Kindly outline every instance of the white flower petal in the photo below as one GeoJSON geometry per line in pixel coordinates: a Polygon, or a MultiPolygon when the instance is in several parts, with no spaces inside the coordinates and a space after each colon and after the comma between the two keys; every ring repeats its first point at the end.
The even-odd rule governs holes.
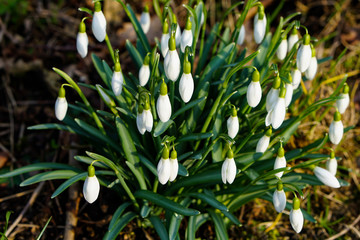
{"type": "Polygon", "coordinates": [[[226,158],[223,163],[222,165],[221,174],[223,183],[226,184],[227,178],[227,171],[229,163],[229,159],[227,158],[226,158]]]}
{"type": "Polygon", "coordinates": [[[282,40],[278,48],[276,53],[278,58],[280,59],[278,60],[282,60],[286,57],[287,51],[287,41],[286,39],[282,39],[282,40]]]}
{"type": "Polygon", "coordinates": [[[273,128],[275,129],[279,128],[282,124],[285,118],[286,111],[285,104],[285,99],[279,97],[273,109],[273,112],[271,118],[271,123],[273,128]]]}
{"type": "Polygon", "coordinates": [[[170,34],[168,33],[164,34],[162,34],[161,41],[161,52],[163,57],[165,58],[169,49],[168,45],[169,37],[170,39],[170,34]]]}
{"type": "Polygon", "coordinates": [[[286,205],[286,196],[284,190],[279,191],[277,190],[276,189],[273,195],[273,203],[276,211],[280,213],[281,212],[285,209],[286,205]]]}
{"type": "Polygon", "coordinates": [[[120,72],[114,71],[112,78],[111,85],[112,85],[112,89],[115,95],[115,96],[119,96],[121,94],[124,80],[122,79],[124,79],[123,75],[121,71],[120,72]]]}
{"type": "Polygon", "coordinates": [[[175,180],[178,174],[178,161],[179,160],[175,159],[170,158],[170,174],[169,181],[171,182],[175,180]]]}
{"type": "Polygon", "coordinates": [[[61,121],[65,118],[67,112],[68,106],[68,105],[67,101],[65,97],[58,97],[55,103],[55,115],[58,120],[61,121]]]}
{"type": "Polygon", "coordinates": [[[158,115],[160,119],[162,122],[166,122],[170,119],[172,110],[171,107],[170,99],[169,99],[168,95],[162,95],[160,94],[158,98],[156,106],[158,115]]]}
{"type": "Polygon", "coordinates": [[[301,208],[294,210],[293,208],[290,212],[290,221],[293,229],[298,233],[300,233],[303,227],[303,224],[304,220],[303,215],[300,209],[301,208]]]}
{"type": "Polygon", "coordinates": [[[313,80],[316,75],[317,71],[317,68],[318,66],[316,57],[312,57],[310,61],[310,65],[309,66],[305,72],[305,75],[307,79],[312,80],[313,80]]]}
{"type": "Polygon", "coordinates": [[[102,11],[98,11],[100,12],[94,12],[92,24],[92,30],[94,35],[96,39],[100,42],[104,41],[106,34],[106,20],[104,15],[102,11]]]}
{"type": "Polygon", "coordinates": [[[317,178],[325,185],[330,186],[328,187],[339,188],[340,186],[340,184],[336,177],[333,175],[327,170],[317,166],[314,169],[314,173],[317,178]]]}
{"type": "MultiPolygon", "coordinates": [[[[287,167],[286,166],[286,159],[283,155],[283,157],[276,157],[274,165],[274,170],[281,168],[287,167]]],[[[281,178],[284,172],[282,171],[275,174],[275,175],[280,178],[281,178]]]]}
{"type": "Polygon", "coordinates": [[[296,34],[291,34],[288,39],[288,51],[289,53],[295,44],[299,39],[298,35],[296,34]]]}
{"type": "Polygon", "coordinates": [[[82,58],[85,58],[88,52],[88,37],[86,33],[84,31],[83,33],[79,32],[78,32],[77,36],[76,43],[77,50],[79,54],[82,58]]]}
{"type": "Polygon", "coordinates": [[[182,99],[185,103],[189,102],[193,94],[194,88],[194,82],[191,73],[187,74],[183,73],[180,80],[179,85],[179,89],[180,95],[182,99]]]}
{"type": "Polygon", "coordinates": [[[164,63],[164,67],[165,73],[167,78],[173,81],[176,81],[179,76],[180,72],[180,61],[179,56],[176,50],[170,51],[172,50],[169,50],[165,58],[164,63]]]}
{"type": "Polygon", "coordinates": [[[326,162],[326,169],[334,176],[336,175],[337,171],[337,165],[338,167],[337,160],[334,158],[330,159],[326,162]]]}
{"type": "Polygon", "coordinates": [[[293,83],[292,81],[293,88],[294,90],[297,89],[301,82],[301,74],[300,70],[298,70],[297,68],[291,72],[292,79],[293,83]]]}
{"type": "Polygon", "coordinates": [[[151,132],[151,131],[153,127],[153,117],[151,112],[149,108],[148,110],[144,110],[143,112],[144,116],[144,122],[146,130],[146,131],[151,132]]]}
{"type": "Polygon", "coordinates": [[[293,93],[293,85],[288,83],[287,82],[285,86],[286,90],[285,101],[285,105],[287,108],[290,104],[292,99],[293,93]]]}
{"type": "Polygon", "coordinates": [[[146,34],[149,31],[150,27],[150,23],[151,21],[149,12],[142,12],[140,19],[140,24],[142,28],[144,33],[146,34]]]}
{"type": "Polygon", "coordinates": [[[233,117],[234,116],[230,116],[227,121],[227,126],[229,138],[230,136],[233,140],[235,138],[238,132],[239,128],[239,121],[237,116],[233,117]]]}
{"type": "Polygon", "coordinates": [[[330,124],[329,131],[329,135],[330,141],[334,144],[339,144],[343,136],[343,125],[341,120],[339,121],[334,121],[330,124]]]}
{"type": "Polygon", "coordinates": [[[180,45],[181,39],[181,34],[182,36],[181,31],[179,24],[177,24],[177,27],[175,35],[176,47],[179,47],[180,45]]]}
{"type": "Polygon", "coordinates": [[[141,134],[143,135],[145,133],[146,129],[145,125],[144,110],[142,113],[138,113],[136,118],[136,122],[138,130],[140,133],[141,134]]]}
{"type": "Polygon", "coordinates": [[[336,106],[338,110],[341,113],[339,114],[343,114],[346,110],[349,105],[350,101],[349,94],[347,93],[344,93],[340,94],[340,96],[341,98],[336,101],[336,106]]]}
{"type": "Polygon", "coordinates": [[[232,184],[235,178],[237,170],[235,162],[233,158],[229,159],[228,160],[228,164],[227,168],[226,179],[229,184],[232,184]]]}
{"type": "Polygon", "coordinates": [[[266,110],[269,112],[274,106],[278,98],[279,94],[279,89],[277,89],[271,88],[266,97],[266,110]]]}
{"type": "Polygon", "coordinates": [[[245,37],[245,28],[243,24],[240,29],[238,37],[237,42],[238,45],[242,45],[244,41],[245,37]]]}
{"type": "Polygon", "coordinates": [[[193,35],[191,30],[192,29],[188,30],[185,29],[182,34],[181,39],[181,41],[180,48],[181,46],[181,50],[184,54],[186,46],[190,46],[191,48],[193,41],[193,35]]]}
{"type": "Polygon", "coordinates": [[[268,126],[272,123],[271,122],[273,110],[271,109],[267,114],[265,120],[265,125],[268,126]]]}
{"type": "Polygon", "coordinates": [[[256,152],[260,152],[264,153],[267,149],[269,145],[270,139],[271,138],[265,135],[261,137],[258,142],[256,148],[256,152]]]}
{"type": "Polygon", "coordinates": [[[247,101],[249,105],[250,106],[254,108],[255,107],[260,103],[262,95],[262,91],[261,86],[259,81],[255,82],[251,81],[248,87],[247,92],[247,101]]]}
{"type": "Polygon", "coordinates": [[[141,86],[145,86],[147,83],[150,77],[150,69],[149,65],[142,65],[139,71],[139,82],[141,86]]]}
{"type": "Polygon", "coordinates": [[[308,45],[304,45],[302,44],[299,49],[297,53],[296,63],[297,67],[302,73],[306,71],[310,65],[312,52],[311,53],[311,48],[309,44],[308,45]]]}
{"type": "Polygon", "coordinates": [[[159,168],[158,166],[158,177],[159,181],[162,185],[166,184],[170,177],[170,169],[171,171],[170,160],[168,159],[162,159],[161,157],[160,161],[162,161],[162,162],[159,168]]]}
{"type": "Polygon", "coordinates": [[[261,43],[264,38],[266,29],[266,16],[264,13],[264,18],[260,20],[258,18],[258,13],[257,13],[254,18],[254,38],[256,43],[259,44],[261,43]]]}
{"type": "Polygon", "coordinates": [[[86,201],[91,204],[92,203],[98,198],[99,193],[100,189],[100,185],[98,180],[96,176],[90,177],[88,176],[85,180],[83,187],[83,194],[86,201]]]}

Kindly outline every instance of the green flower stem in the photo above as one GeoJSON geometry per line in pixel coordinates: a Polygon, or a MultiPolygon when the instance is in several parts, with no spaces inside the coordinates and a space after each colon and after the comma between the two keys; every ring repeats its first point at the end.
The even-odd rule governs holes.
{"type": "Polygon", "coordinates": [[[70,79],[70,76],[61,70],[57,68],[53,68],[53,70],[67,81],[78,94],[84,103],[91,115],[95,122],[95,123],[100,131],[105,135],[106,135],[106,132],[99,118],[94,110],[91,106],[89,102],[79,87],[71,77],[70,79]]]}
{"type": "Polygon", "coordinates": [[[133,203],[137,211],[138,209],[139,211],[139,206],[134,196],[131,191],[127,185],[125,181],[121,175],[116,169],[115,172],[115,173],[119,180],[122,186],[127,193],[129,197],[133,203]]]}
{"type": "Polygon", "coordinates": [[[174,81],[170,81],[170,96],[171,108],[174,109],[174,103],[175,87],[175,83],[174,81]]]}
{"type": "Polygon", "coordinates": [[[158,184],[159,183],[158,178],[155,178],[154,184],[153,187],[153,192],[157,193],[155,192],[157,192],[158,184]]]}
{"type": "Polygon", "coordinates": [[[114,63],[115,65],[115,60],[114,51],[108,36],[106,33],[105,40],[106,44],[109,50],[109,52],[114,63]]]}

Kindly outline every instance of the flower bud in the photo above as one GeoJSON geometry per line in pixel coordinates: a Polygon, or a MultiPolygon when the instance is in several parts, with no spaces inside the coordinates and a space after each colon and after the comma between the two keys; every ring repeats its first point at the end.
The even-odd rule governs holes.
{"type": "Polygon", "coordinates": [[[178,174],[178,169],[179,167],[177,157],[177,153],[174,148],[172,152],[171,151],[170,164],[170,174],[169,181],[171,182],[175,180],[178,174]]]}
{"type": "Polygon", "coordinates": [[[258,11],[254,18],[254,38],[256,43],[259,44],[261,43],[264,38],[266,30],[266,26],[267,22],[265,13],[264,12],[264,8],[262,4],[258,6],[258,11]]]}
{"type": "Polygon", "coordinates": [[[115,96],[119,96],[121,94],[124,80],[123,73],[122,75],[120,64],[121,63],[117,62],[115,64],[115,70],[113,73],[112,79],[111,83],[113,92],[114,92],[115,96]]]}
{"type": "Polygon", "coordinates": [[[95,2],[95,10],[93,15],[92,28],[93,33],[96,39],[100,42],[104,41],[106,34],[106,20],[104,15],[102,11],[101,10],[101,3],[99,2],[95,2]]]}
{"type": "Polygon", "coordinates": [[[341,120],[341,116],[340,112],[336,111],[334,115],[334,121],[330,124],[329,131],[329,135],[330,141],[334,144],[339,144],[343,136],[343,125],[341,120]]]}
{"type": "Polygon", "coordinates": [[[141,15],[140,20],[140,24],[144,33],[146,34],[149,31],[151,19],[150,18],[149,10],[147,6],[145,6],[144,10],[141,15]]]}
{"type": "Polygon", "coordinates": [[[274,129],[275,129],[279,128],[282,124],[285,118],[286,113],[285,100],[286,90],[284,86],[282,86],[277,100],[273,108],[273,109],[270,110],[267,115],[265,121],[266,126],[268,126],[271,124],[274,129]]]}
{"type": "Polygon", "coordinates": [[[297,69],[292,70],[291,74],[292,78],[292,80],[293,90],[297,89],[301,82],[301,71],[300,73],[299,69],[295,68],[297,69]]]}
{"type": "Polygon", "coordinates": [[[238,36],[237,43],[238,45],[242,45],[245,39],[245,33],[246,35],[245,30],[245,28],[243,24],[240,29],[239,35],[238,36]]]}
{"type": "Polygon", "coordinates": [[[282,60],[286,57],[287,49],[287,41],[286,37],[284,38],[283,38],[278,48],[276,53],[278,58],[280,59],[278,60],[282,60]]]}
{"type": "Polygon", "coordinates": [[[166,20],[165,19],[163,26],[163,31],[160,44],[161,46],[161,52],[163,57],[165,58],[167,53],[169,49],[168,43],[169,41],[170,36],[169,31],[169,26],[166,20]]]}
{"type": "MultiPolygon", "coordinates": [[[[281,168],[287,167],[286,166],[286,159],[284,155],[284,151],[283,147],[280,147],[278,151],[278,154],[275,160],[274,166],[274,170],[281,168]]],[[[282,171],[275,174],[275,176],[278,176],[276,177],[281,178],[284,172],[282,171]]]]}
{"type": "Polygon", "coordinates": [[[299,39],[296,27],[294,27],[292,32],[288,39],[288,52],[290,52],[293,47],[298,41],[299,39]]]}
{"type": "Polygon", "coordinates": [[[136,118],[136,122],[138,130],[142,135],[144,134],[146,130],[145,123],[144,112],[142,106],[139,106],[138,111],[137,117],[136,118]]]}
{"type": "Polygon", "coordinates": [[[146,102],[143,113],[144,123],[146,130],[146,131],[151,132],[153,127],[153,116],[151,112],[149,103],[147,102],[146,102]]]}
{"type": "Polygon", "coordinates": [[[312,49],[312,56],[310,60],[310,64],[306,71],[305,70],[305,75],[307,79],[312,80],[313,80],[316,75],[317,71],[318,65],[315,53],[315,49],[313,47],[312,49]]]}
{"type": "Polygon", "coordinates": [[[161,120],[159,121],[166,122],[170,119],[172,110],[170,100],[167,93],[167,87],[164,81],[163,81],[160,88],[160,94],[158,98],[156,106],[158,115],[160,119],[161,120]]]}
{"type": "Polygon", "coordinates": [[[95,175],[95,170],[93,166],[91,164],[88,168],[88,175],[86,179],[85,180],[83,187],[83,194],[86,201],[91,204],[92,203],[97,200],[99,193],[100,189],[100,185],[98,180],[96,176],[95,175]]]}
{"type": "Polygon", "coordinates": [[[293,200],[293,207],[290,212],[290,222],[292,226],[293,229],[298,233],[300,233],[303,227],[304,218],[300,208],[300,201],[296,196],[293,200]]]}
{"type": "Polygon", "coordinates": [[[288,75],[288,79],[290,82],[291,83],[286,83],[285,86],[286,90],[285,99],[285,105],[287,108],[290,104],[292,99],[293,93],[292,77],[290,73],[288,75]]]}
{"type": "Polygon", "coordinates": [[[234,159],[233,152],[230,148],[227,154],[227,157],[223,163],[222,165],[221,174],[223,183],[226,184],[227,182],[230,184],[232,184],[234,180],[236,175],[237,169],[234,159]]]}
{"type": "Polygon", "coordinates": [[[277,76],[273,83],[272,87],[268,93],[266,99],[266,110],[269,112],[274,106],[278,98],[280,89],[279,90],[281,83],[280,77],[277,76]]]}
{"type": "Polygon", "coordinates": [[[256,148],[256,152],[259,152],[264,153],[267,149],[269,145],[270,139],[272,133],[272,129],[270,128],[269,128],[264,135],[264,136],[261,137],[258,142],[256,148]]]}
{"type": "Polygon", "coordinates": [[[233,107],[231,116],[228,118],[227,123],[228,134],[230,138],[234,139],[236,136],[239,130],[239,121],[237,116],[237,112],[235,108],[234,109],[233,107]]]}
{"type": "Polygon", "coordinates": [[[340,99],[337,99],[336,104],[336,106],[341,115],[342,114],[346,111],[346,110],[349,105],[350,101],[349,92],[349,87],[345,82],[342,93],[338,96],[340,96],[340,99]]]}
{"type": "Polygon", "coordinates": [[[250,107],[255,107],[260,103],[262,95],[262,91],[260,83],[260,75],[258,71],[256,70],[255,70],[252,75],[252,80],[249,85],[247,91],[247,101],[250,107]]]}
{"type": "Polygon", "coordinates": [[[68,106],[67,99],[66,101],[65,94],[65,90],[62,86],[59,91],[59,94],[57,99],[55,103],[55,115],[58,120],[61,121],[65,118],[67,112],[68,106]]]}
{"type": "Polygon", "coordinates": [[[276,211],[280,213],[281,212],[285,209],[286,205],[286,195],[283,189],[283,184],[279,180],[277,187],[278,188],[274,191],[273,198],[273,203],[276,211]]]}
{"type": "Polygon", "coordinates": [[[165,146],[164,150],[163,151],[162,156],[157,166],[157,170],[159,182],[164,185],[165,184],[167,183],[170,177],[171,171],[171,169],[169,157],[169,149],[165,146]]]}
{"type": "Polygon", "coordinates": [[[186,26],[185,29],[182,34],[181,39],[180,48],[181,46],[181,50],[184,54],[185,50],[186,46],[187,46],[191,47],[193,42],[193,36],[191,28],[192,28],[192,24],[189,17],[187,20],[186,26]]]}
{"type": "Polygon", "coordinates": [[[340,188],[340,184],[336,177],[327,170],[317,166],[316,165],[313,169],[315,175],[323,184],[333,188],[340,188]]]}
{"type": "Polygon", "coordinates": [[[331,154],[330,158],[326,163],[326,169],[334,176],[336,175],[337,171],[337,161],[335,157],[334,151],[332,151],[331,154]]]}
{"type": "Polygon", "coordinates": [[[194,88],[194,81],[191,72],[191,66],[190,62],[186,60],[184,64],[184,71],[180,79],[179,85],[179,89],[180,95],[182,99],[185,103],[189,102],[193,94],[194,88]]]}
{"type": "Polygon", "coordinates": [[[150,73],[149,60],[149,55],[147,55],[144,60],[144,62],[139,71],[139,82],[141,86],[145,86],[147,83],[150,77],[150,73]]]}
{"type": "Polygon", "coordinates": [[[86,30],[85,23],[82,21],[80,22],[79,31],[77,35],[76,44],[77,50],[79,54],[82,58],[85,58],[88,52],[88,37],[85,30],[86,30]]]}
{"type": "Polygon", "coordinates": [[[178,54],[176,50],[175,44],[175,40],[174,36],[170,36],[169,43],[169,50],[166,55],[164,62],[164,66],[165,74],[167,78],[173,81],[176,81],[179,76],[180,72],[180,59],[178,54]]]}
{"type": "Polygon", "coordinates": [[[310,35],[306,34],[305,34],[304,38],[303,43],[300,47],[297,53],[297,56],[296,61],[297,67],[302,73],[306,71],[310,65],[312,53],[310,45],[310,35]]]}

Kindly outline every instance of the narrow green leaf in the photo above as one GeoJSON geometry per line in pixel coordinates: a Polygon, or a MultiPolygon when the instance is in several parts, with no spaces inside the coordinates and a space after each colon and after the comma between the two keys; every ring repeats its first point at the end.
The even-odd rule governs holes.
{"type": "Polygon", "coordinates": [[[44,226],[42,230],[36,240],[40,240],[46,229],[52,218],[51,215],[50,217],[44,226]]]}
{"type": "Polygon", "coordinates": [[[157,216],[151,216],[149,219],[154,227],[157,233],[161,240],[169,240],[168,232],[167,231],[164,225],[161,221],[159,217],[157,216]]]}
{"type": "Polygon", "coordinates": [[[85,180],[88,174],[87,172],[83,172],[83,173],[78,174],[70,178],[60,185],[52,195],[51,198],[55,198],[56,197],[60,194],[70,186],[80,180],[85,180]]]}
{"type": "Polygon", "coordinates": [[[213,220],[215,226],[215,230],[217,238],[218,239],[224,240],[228,239],[228,236],[224,221],[223,220],[223,219],[219,214],[214,212],[215,211],[209,210],[208,211],[210,215],[213,220]]]}
{"type": "Polygon", "coordinates": [[[20,183],[20,185],[21,187],[30,185],[36,183],[48,180],[63,179],[68,179],[80,173],[80,171],[68,170],[55,170],[57,171],[52,171],[40,173],[27,179],[20,183]]]}
{"type": "Polygon", "coordinates": [[[187,170],[183,165],[179,163],[178,175],[179,174],[181,176],[188,176],[189,174],[187,170]]]}
{"type": "Polygon", "coordinates": [[[69,126],[63,125],[64,124],[53,123],[50,123],[46,124],[40,124],[28,127],[27,129],[30,130],[44,130],[55,129],[59,130],[66,131],[73,133],[75,133],[75,130],[69,126]]]}
{"type": "Polygon", "coordinates": [[[105,71],[104,66],[102,61],[96,54],[92,53],[91,56],[94,66],[98,73],[101,78],[105,84],[110,90],[111,88],[111,79],[110,77],[110,82],[105,71]]]}
{"type": "Polygon", "coordinates": [[[132,58],[133,62],[135,62],[137,69],[140,69],[143,63],[143,59],[139,52],[138,51],[127,38],[125,45],[126,48],[129,53],[130,57],[132,58]]]}
{"type": "Polygon", "coordinates": [[[194,141],[195,141],[209,138],[213,136],[213,133],[211,132],[207,132],[205,133],[194,133],[182,136],[176,140],[179,142],[194,141]]]}
{"type": "Polygon", "coordinates": [[[176,111],[171,117],[172,120],[173,118],[173,120],[178,116],[182,114],[186,111],[190,109],[191,109],[196,106],[204,100],[206,99],[206,97],[203,97],[199,98],[188,103],[183,107],[176,111]]]}
{"type": "Polygon", "coordinates": [[[119,218],[113,225],[111,229],[109,229],[103,239],[106,240],[112,240],[116,239],[119,234],[124,227],[137,216],[134,212],[127,212],[127,213],[122,216],[124,217],[119,218]]]}
{"type": "Polygon", "coordinates": [[[166,122],[165,123],[160,121],[158,123],[154,130],[153,136],[156,137],[160,136],[162,134],[170,127],[173,122],[174,124],[174,121],[170,119],[166,122]]]}
{"type": "Polygon", "coordinates": [[[127,161],[125,162],[126,164],[130,169],[135,176],[139,183],[140,188],[144,190],[146,190],[147,189],[144,177],[143,175],[131,162],[127,161]]]}
{"type": "Polygon", "coordinates": [[[228,211],[222,211],[223,214],[235,224],[238,226],[242,226],[241,222],[238,220],[238,218],[228,211]]]}
{"type": "Polygon", "coordinates": [[[215,198],[206,194],[200,193],[189,193],[185,195],[187,195],[192,197],[197,198],[205,202],[211,206],[215,208],[220,210],[221,211],[228,211],[228,209],[224,204],[220,202],[215,198]]]}
{"type": "Polygon", "coordinates": [[[67,170],[80,171],[80,169],[76,168],[66,164],[45,162],[43,163],[36,163],[26,166],[19,168],[3,174],[0,174],[0,178],[6,178],[16,176],[25,173],[34,171],[38,171],[48,169],[60,169],[67,170]]]}
{"type": "Polygon", "coordinates": [[[130,202],[126,202],[122,204],[121,204],[114,213],[108,227],[109,230],[112,229],[115,223],[120,217],[126,208],[130,206],[131,204],[130,202]]]}

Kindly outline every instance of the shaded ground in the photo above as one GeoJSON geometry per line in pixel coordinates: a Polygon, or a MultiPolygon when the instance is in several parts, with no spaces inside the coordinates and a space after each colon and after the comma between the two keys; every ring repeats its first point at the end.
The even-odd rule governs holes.
{"type": "MultiPolygon", "coordinates": [[[[0,2],[0,75],[1,79],[0,96],[0,172],[26,165],[30,163],[46,161],[69,162],[68,150],[81,151],[86,149],[76,137],[55,131],[43,131],[37,132],[25,130],[29,126],[41,123],[55,122],[53,107],[60,81],[59,77],[50,69],[55,66],[63,70],[80,81],[95,83],[99,82],[89,56],[83,60],[76,54],[75,41],[79,20],[85,15],[76,10],[80,1],[35,1],[15,0],[18,10],[0,2]]],[[[354,102],[347,111],[343,121],[346,126],[357,125],[346,135],[342,145],[337,150],[337,156],[343,156],[341,177],[351,183],[350,187],[333,190],[326,187],[307,189],[305,206],[311,208],[318,221],[317,225],[305,221],[305,227],[300,235],[293,233],[286,216],[282,216],[274,229],[270,230],[277,215],[269,203],[261,200],[257,200],[246,205],[238,212],[239,220],[244,223],[242,228],[232,227],[228,233],[233,239],[246,238],[265,238],[278,237],[308,239],[319,238],[324,239],[334,234],[346,231],[341,237],[351,239],[360,238],[359,212],[359,168],[360,164],[359,137],[359,110],[360,94],[354,91],[352,95],[354,102]],[[357,220],[357,224],[351,225],[357,220]]],[[[303,14],[299,20],[309,28],[310,34],[318,38],[329,37],[328,41],[320,44],[317,50],[319,56],[337,56],[347,47],[346,57],[338,62],[334,71],[330,73],[328,64],[321,65],[320,72],[326,76],[331,77],[360,68],[360,61],[358,57],[360,50],[360,3],[356,1],[286,1],[280,15],[286,16],[300,10],[303,14]]],[[[5,212],[11,210],[10,226],[24,208],[36,188],[40,191],[35,202],[28,210],[12,233],[18,239],[35,239],[50,216],[52,219],[46,231],[44,239],[62,239],[66,222],[65,212],[72,207],[67,192],[54,199],[49,198],[60,182],[56,181],[46,182],[40,190],[38,186],[18,187],[22,179],[16,178],[9,182],[0,182],[0,227],[4,224],[5,212]]],[[[76,197],[79,204],[76,232],[76,239],[101,239],[117,205],[112,204],[113,193],[102,187],[100,199],[93,205],[88,205],[81,196],[76,197]]],[[[129,23],[120,9],[107,5],[108,13],[113,12],[113,21],[110,28],[114,30],[109,34],[115,47],[124,50],[125,39],[134,40],[135,36],[129,23]]],[[[139,228],[135,221],[123,230],[120,239],[158,239],[151,228],[139,228]]],[[[316,123],[299,127],[299,138],[292,143],[294,148],[318,137],[316,123]]],[[[214,22],[229,5],[231,1],[224,1],[220,4],[211,1],[206,5],[209,11],[218,10],[217,14],[210,15],[209,22],[214,22]]],[[[89,52],[95,52],[100,57],[110,60],[105,45],[98,43],[89,33],[90,41],[89,52]]],[[[204,224],[199,233],[198,238],[215,239],[214,227],[210,224],[204,224]]],[[[120,55],[124,71],[131,71],[132,64],[125,53],[120,55]]],[[[280,1],[264,1],[268,14],[277,7],[280,1]]],[[[352,89],[356,89],[359,83],[359,77],[355,76],[347,80],[352,89]]],[[[186,11],[180,7],[175,10],[180,18],[180,25],[185,26],[180,16],[185,16],[186,11]]],[[[151,34],[159,37],[162,29],[153,24],[151,34]]],[[[319,90],[319,94],[328,94],[331,86],[324,86],[319,90]]],[[[88,93],[92,104],[99,105],[97,98],[88,93]]],[[[248,20],[245,27],[250,30],[253,22],[248,20]]],[[[133,2],[137,10],[141,12],[141,4],[133,2]]],[[[88,0],[85,5],[90,8],[92,3],[88,0]]],[[[323,121],[330,121],[331,114],[323,121]]],[[[251,45],[251,35],[247,41],[251,45]]],[[[73,99],[69,90],[69,99],[73,99]]]]}

